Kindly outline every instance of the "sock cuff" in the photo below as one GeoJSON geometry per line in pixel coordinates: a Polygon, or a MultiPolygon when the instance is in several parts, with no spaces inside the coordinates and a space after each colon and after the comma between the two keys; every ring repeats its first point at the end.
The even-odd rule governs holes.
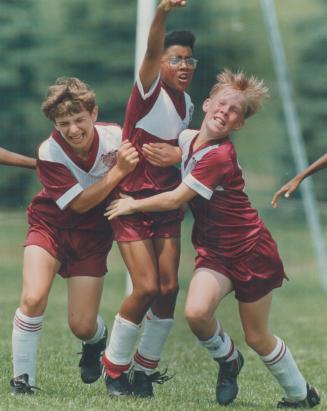
{"type": "Polygon", "coordinates": [[[92,337],[87,340],[82,341],[87,344],[95,344],[105,336],[106,327],[103,318],[99,315],[98,314],[96,322],[97,324],[97,328],[95,333],[92,337]]]}
{"type": "Polygon", "coordinates": [[[202,345],[211,344],[214,340],[215,342],[218,337],[221,337],[220,333],[221,329],[220,325],[219,324],[217,320],[217,327],[213,335],[207,339],[205,340],[198,339],[202,345]]]}
{"type": "Polygon", "coordinates": [[[138,330],[141,328],[142,323],[138,324],[136,324],[124,318],[118,313],[117,313],[115,317],[115,321],[117,321],[117,322],[125,325],[128,326],[132,327],[138,330]]]}
{"type": "Polygon", "coordinates": [[[13,321],[14,329],[21,331],[30,332],[36,332],[41,331],[42,327],[42,323],[44,316],[32,317],[27,316],[19,309],[21,308],[17,308],[13,321]]]}
{"type": "Polygon", "coordinates": [[[111,376],[113,378],[118,378],[123,372],[127,372],[130,367],[131,363],[131,362],[126,363],[128,364],[117,364],[110,361],[107,357],[105,353],[104,353],[102,357],[101,362],[104,368],[104,374],[107,375],[111,376]]]}
{"type": "Polygon", "coordinates": [[[269,354],[265,356],[261,356],[261,358],[265,365],[270,366],[275,364],[281,360],[284,356],[286,352],[287,347],[283,340],[276,336],[274,336],[276,340],[276,345],[272,352],[269,354]]]}
{"type": "Polygon", "coordinates": [[[153,369],[157,368],[158,364],[159,364],[160,358],[153,356],[150,354],[145,355],[141,353],[139,349],[138,349],[135,354],[134,357],[134,363],[146,369],[153,369]]]}
{"type": "Polygon", "coordinates": [[[157,321],[171,323],[169,322],[174,322],[174,318],[173,317],[165,318],[161,318],[154,314],[150,307],[150,309],[147,312],[145,318],[146,320],[151,321],[157,321]]]}

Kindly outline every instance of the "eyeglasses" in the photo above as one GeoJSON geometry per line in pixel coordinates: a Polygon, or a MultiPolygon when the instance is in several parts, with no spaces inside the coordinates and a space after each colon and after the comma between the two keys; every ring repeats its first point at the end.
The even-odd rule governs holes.
{"type": "Polygon", "coordinates": [[[169,64],[174,68],[179,67],[181,67],[184,62],[186,66],[191,68],[194,69],[196,68],[198,61],[198,60],[192,57],[185,57],[173,56],[168,59],[169,64]]]}

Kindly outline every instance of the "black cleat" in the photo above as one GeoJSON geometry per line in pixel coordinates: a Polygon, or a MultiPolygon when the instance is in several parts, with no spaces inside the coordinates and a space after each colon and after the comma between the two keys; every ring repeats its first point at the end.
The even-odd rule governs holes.
{"type": "Polygon", "coordinates": [[[102,366],[101,359],[102,355],[106,348],[106,345],[108,333],[107,328],[105,328],[105,332],[103,337],[95,344],[90,344],[82,343],[82,352],[79,354],[82,354],[79,364],[81,378],[84,383],[90,384],[98,380],[102,373],[102,366]]]}
{"type": "Polygon", "coordinates": [[[21,375],[16,377],[12,379],[11,379],[10,383],[11,389],[11,394],[13,395],[26,394],[34,394],[35,389],[39,390],[40,388],[33,386],[30,385],[28,379],[29,381],[29,377],[28,374],[23,374],[21,375]]]}
{"type": "Polygon", "coordinates": [[[113,397],[126,396],[131,395],[132,393],[132,388],[127,373],[122,373],[119,377],[115,379],[108,375],[105,375],[105,382],[108,394],[113,397]]]}
{"type": "Polygon", "coordinates": [[[216,401],[221,405],[225,405],[229,404],[234,401],[238,393],[237,377],[243,367],[244,361],[242,354],[238,350],[238,355],[236,359],[227,362],[222,359],[215,359],[219,364],[219,370],[216,388],[216,401]]]}
{"type": "Polygon", "coordinates": [[[317,389],[309,384],[307,382],[307,396],[304,400],[296,401],[292,401],[288,399],[284,398],[277,404],[277,408],[289,408],[293,409],[306,408],[312,408],[319,404],[320,402],[320,395],[317,389]]]}
{"type": "Polygon", "coordinates": [[[158,371],[152,374],[148,375],[143,371],[132,370],[131,375],[133,391],[133,394],[138,397],[143,398],[153,397],[153,383],[162,384],[174,377],[166,375],[167,373],[167,368],[162,374],[158,371]]]}

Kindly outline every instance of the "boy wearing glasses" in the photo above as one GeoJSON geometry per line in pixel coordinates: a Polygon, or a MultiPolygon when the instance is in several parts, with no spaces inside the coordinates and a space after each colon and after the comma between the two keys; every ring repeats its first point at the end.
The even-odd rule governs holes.
{"type": "MultiPolygon", "coordinates": [[[[173,316],[178,290],[178,281],[177,276],[180,253],[180,227],[183,216],[181,209],[160,213],[140,213],[133,216],[125,216],[115,219],[112,223],[115,238],[132,279],[133,291],[122,303],[114,322],[109,344],[103,356],[106,384],[109,395],[117,396],[134,394],[139,397],[151,397],[153,393],[152,382],[161,383],[169,378],[155,371],[173,323],[173,316]],[[137,351],[134,356],[133,366],[128,376],[136,343],[141,331],[141,325],[145,316],[144,327],[137,351]]],[[[187,1],[175,0],[162,0],[159,4],[150,29],[146,53],[128,103],[123,130],[123,139],[128,139],[138,151],[140,159],[136,168],[119,186],[121,192],[139,199],[144,198],[176,188],[180,181],[179,171],[173,165],[162,169],[153,164],[153,143],[159,143],[159,148],[156,153],[160,156],[161,142],[172,145],[171,156],[176,158],[169,164],[176,164],[181,156],[177,144],[178,135],[189,125],[193,111],[193,104],[185,91],[191,82],[197,62],[192,55],[195,38],[190,31],[175,31],[165,35],[165,21],[171,9],[184,7],[187,1]]],[[[162,144],[162,152],[167,151],[167,146],[162,144]]]]}

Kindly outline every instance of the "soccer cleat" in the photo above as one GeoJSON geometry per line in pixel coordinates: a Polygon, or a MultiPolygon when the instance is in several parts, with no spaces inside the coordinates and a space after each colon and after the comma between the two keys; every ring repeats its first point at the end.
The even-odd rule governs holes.
{"type": "Polygon", "coordinates": [[[106,347],[107,338],[108,334],[107,328],[105,328],[105,332],[103,337],[95,344],[90,344],[82,343],[82,352],[79,354],[82,354],[79,364],[81,378],[84,383],[90,384],[98,380],[101,375],[102,371],[102,367],[101,358],[104,351],[106,347]]]}
{"type": "Polygon", "coordinates": [[[117,378],[113,378],[107,374],[105,376],[105,382],[108,394],[113,397],[125,396],[133,394],[132,393],[132,388],[127,373],[123,373],[117,378]]]}
{"type": "Polygon", "coordinates": [[[307,382],[307,395],[305,399],[304,400],[296,401],[292,401],[288,399],[284,398],[277,404],[277,408],[281,409],[282,408],[298,409],[303,408],[312,408],[319,404],[320,402],[320,395],[317,389],[309,384],[307,382]]]}
{"type": "Polygon", "coordinates": [[[144,398],[153,397],[153,383],[162,384],[174,377],[166,375],[167,373],[167,368],[162,374],[158,371],[152,374],[148,375],[143,371],[132,370],[131,375],[133,394],[138,397],[144,398]]]}
{"type": "Polygon", "coordinates": [[[25,394],[34,394],[35,389],[39,390],[40,388],[33,386],[32,387],[29,383],[29,378],[28,374],[23,374],[21,375],[16,377],[10,380],[11,389],[11,393],[12,395],[25,394]]]}
{"type": "Polygon", "coordinates": [[[244,361],[242,354],[238,350],[238,355],[236,359],[229,361],[225,361],[222,359],[215,359],[219,364],[219,370],[216,388],[216,401],[221,405],[225,405],[229,404],[234,401],[238,393],[237,377],[243,367],[244,361]]]}

